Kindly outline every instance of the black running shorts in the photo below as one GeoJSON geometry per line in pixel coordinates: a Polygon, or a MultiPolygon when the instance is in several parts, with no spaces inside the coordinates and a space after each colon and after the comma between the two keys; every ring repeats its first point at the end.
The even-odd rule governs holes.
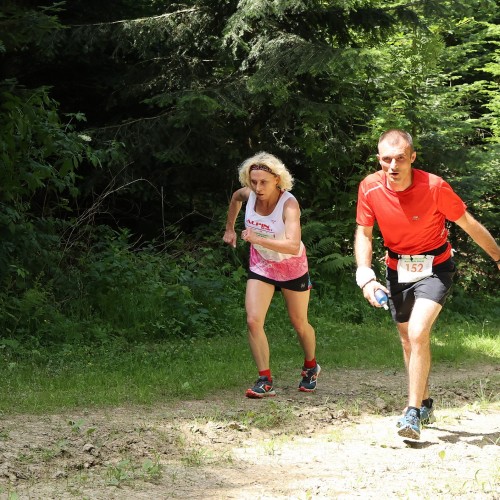
{"type": "Polygon", "coordinates": [[[395,322],[400,323],[408,322],[414,305],[417,298],[425,298],[444,305],[453,283],[453,278],[456,271],[456,266],[451,258],[433,267],[433,274],[414,283],[398,283],[398,275],[397,271],[387,268],[386,278],[390,296],[389,304],[392,316],[395,322]]]}
{"type": "Polygon", "coordinates": [[[286,289],[294,291],[305,291],[310,290],[312,286],[308,272],[302,276],[298,278],[292,280],[284,281],[279,281],[273,280],[263,276],[257,274],[251,271],[248,271],[248,279],[254,279],[268,283],[275,286],[276,291],[280,291],[282,289],[286,289]]]}

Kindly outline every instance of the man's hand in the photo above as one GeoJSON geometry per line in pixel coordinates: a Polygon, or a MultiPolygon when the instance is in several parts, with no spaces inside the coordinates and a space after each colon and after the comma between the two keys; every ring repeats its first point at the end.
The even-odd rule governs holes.
{"type": "Polygon", "coordinates": [[[362,290],[364,296],[367,301],[373,306],[378,308],[382,307],[377,301],[374,294],[377,289],[382,289],[389,297],[389,290],[384,286],[377,281],[376,280],[372,280],[365,285],[362,290]]]}

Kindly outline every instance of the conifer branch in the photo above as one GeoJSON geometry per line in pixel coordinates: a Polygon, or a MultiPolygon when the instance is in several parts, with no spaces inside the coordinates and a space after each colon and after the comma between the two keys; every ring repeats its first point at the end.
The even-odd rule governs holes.
{"type": "Polygon", "coordinates": [[[173,16],[180,14],[191,13],[198,11],[200,9],[194,8],[184,9],[175,12],[171,12],[163,14],[156,16],[151,16],[134,19],[127,19],[115,21],[99,23],[85,24],[77,24],[70,26],[74,28],[79,27],[87,27],[108,26],[121,24],[132,23],[136,23],[138,24],[143,22],[167,18],[173,16]]]}

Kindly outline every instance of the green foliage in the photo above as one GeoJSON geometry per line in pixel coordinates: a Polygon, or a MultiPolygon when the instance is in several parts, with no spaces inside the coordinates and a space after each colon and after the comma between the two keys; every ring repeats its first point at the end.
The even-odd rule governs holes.
{"type": "Polygon", "coordinates": [[[303,225],[302,234],[302,238],[306,246],[310,270],[311,279],[320,292],[325,287],[335,287],[340,283],[339,277],[350,279],[354,263],[354,258],[351,252],[346,251],[347,245],[340,240],[338,232],[345,226],[337,221],[323,222],[316,220],[308,220],[303,225]]]}
{"type": "MultiPolygon", "coordinates": [[[[39,190],[44,189],[44,198],[43,205],[37,207],[44,216],[56,207],[67,205],[67,200],[56,198],[66,191],[74,197],[77,192],[74,186],[76,175],[75,170],[84,157],[97,164],[98,160],[86,143],[91,139],[84,135],[70,131],[74,128],[68,123],[63,125],[57,111],[57,105],[48,95],[47,89],[26,90],[19,87],[15,88],[12,82],[6,81],[0,87],[1,97],[0,117],[2,124],[0,131],[0,158],[2,162],[0,173],[1,190],[0,201],[4,203],[20,204],[22,200],[32,198],[39,190]]],[[[74,115],[75,119],[84,119],[79,115],[74,115]]]]}
{"type": "Polygon", "coordinates": [[[24,287],[25,282],[34,281],[41,272],[57,272],[57,263],[51,250],[59,243],[58,232],[64,230],[64,223],[61,219],[71,208],[71,202],[77,195],[76,183],[78,166],[85,161],[96,167],[101,159],[99,153],[90,147],[88,136],[75,131],[71,121],[84,119],[79,115],[69,116],[67,124],[61,121],[56,102],[50,98],[46,88],[31,90],[18,87],[14,82],[4,81],[0,86],[1,99],[0,114],[0,233],[3,243],[0,249],[0,278],[8,288],[24,287]]]}
{"type": "Polygon", "coordinates": [[[243,292],[244,281],[240,272],[220,263],[223,255],[206,248],[198,249],[198,257],[193,253],[177,257],[157,251],[152,245],[136,250],[129,242],[127,231],[117,233],[103,227],[95,240],[85,240],[86,253],[82,252],[82,242],[78,242],[69,255],[59,254],[63,273],[51,277],[41,274],[35,283],[25,282],[23,293],[18,292],[20,286],[0,293],[0,324],[8,339],[21,339],[35,346],[53,343],[91,341],[107,342],[115,336],[132,342],[141,341],[147,342],[171,338],[209,337],[231,331],[242,316],[236,315],[228,305],[233,303],[235,294],[243,292]],[[223,276],[231,271],[229,278],[223,276]]]}
{"type": "MultiPolygon", "coordinates": [[[[160,0],[106,3],[78,1],[47,6],[5,1],[0,12],[0,50],[5,80],[0,83],[0,284],[0,320],[6,348],[30,349],[49,342],[82,341],[190,339],[238,330],[245,321],[240,302],[244,287],[247,247],[222,248],[221,235],[228,198],[236,186],[236,164],[263,148],[280,156],[296,177],[294,192],[302,205],[303,234],[316,293],[323,301],[332,293],[356,297],[349,304],[332,300],[327,305],[340,317],[361,325],[368,314],[352,285],[354,271],[352,254],[357,186],[362,176],[378,167],[374,157],[377,137],[385,127],[409,128],[416,140],[419,166],[444,176],[465,199],[470,209],[494,234],[498,234],[498,149],[499,136],[498,5],[492,0],[417,2],[351,0],[331,2],[304,0],[265,2],[192,0],[182,5],[160,0]]],[[[463,291],[485,293],[497,280],[495,268],[466,236],[452,225],[451,232],[463,291]]],[[[374,266],[380,274],[381,238],[376,234],[377,256],[374,266]]]]}
{"type": "Polygon", "coordinates": [[[0,44],[2,48],[1,52],[36,52],[45,56],[53,53],[54,48],[51,43],[52,33],[62,28],[58,15],[64,2],[55,3],[51,6],[42,6],[34,8],[26,8],[11,0],[6,0],[2,2],[2,7],[0,13],[0,35],[1,39],[0,44]]]}
{"type": "MultiPolygon", "coordinates": [[[[496,145],[492,145],[484,152],[473,151],[461,172],[452,182],[453,186],[467,204],[468,210],[490,230],[493,235],[500,234],[499,212],[497,200],[500,195],[500,162],[499,157],[500,149],[496,145]]],[[[455,260],[459,269],[460,286],[470,293],[474,292],[487,293],[498,288],[500,282],[496,265],[491,261],[491,257],[481,250],[478,250],[477,245],[462,231],[452,225],[450,239],[456,252],[455,260]]]]}
{"type": "MultiPolygon", "coordinates": [[[[153,342],[131,342],[121,337],[109,338],[99,342],[71,341],[49,345],[30,346],[27,341],[0,340],[0,375],[4,382],[0,387],[0,412],[17,413],[43,413],[66,409],[120,406],[126,404],[155,405],[162,401],[202,398],[221,390],[239,388],[242,392],[255,375],[255,366],[248,346],[244,316],[240,315],[232,331],[209,338],[167,338],[153,342]]],[[[317,355],[324,369],[353,368],[382,368],[404,370],[400,344],[395,326],[386,311],[369,307],[356,286],[341,288],[319,297],[313,288],[310,312],[310,317],[317,334],[317,355]]],[[[476,298],[472,302],[469,295],[466,302],[452,306],[454,299],[446,306],[434,330],[432,339],[435,362],[459,367],[465,364],[497,363],[500,350],[498,335],[498,302],[476,298]]],[[[275,374],[281,380],[293,380],[299,376],[303,355],[295,334],[287,320],[285,302],[277,295],[270,309],[267,326],[275,374]]],[[[244,294],[242,290],[226,308],[211,312],[218,317],[242,312],[244,294]]],[[[250,412],[245,417],[263,426],[287,417],[281,408],[274,408],[268,420],[261,420],[250,412]]],[[[81,422],[77,420],[70,424],[73,432],[81,432],[81,422]]],[[[95,320],[87,328],[97,327],[95,320]]]]}
{"type": "Polygon", "coordinates": [[[86,298],[85,305],[118,334],[126,336],[131,340],[192,336],[212,336],[214,331],[225,331],[224,325],[218,321],[214,311],[224,302],[224,289],[219,279],[214,279],[208,272],[206,276],[197,277],[197,263],[189,255],[177,261],[166,254],[160,254],[147,249],[134,252],[129,245],[125,233],[109,240],[109,244],[98,251],[91,252],[83,263],[83,273],[79,278],[82,284],[82,295],[86,298]]]}

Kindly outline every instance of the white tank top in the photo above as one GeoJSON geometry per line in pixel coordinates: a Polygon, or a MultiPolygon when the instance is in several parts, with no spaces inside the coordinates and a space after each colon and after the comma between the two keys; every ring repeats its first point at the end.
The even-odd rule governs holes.
{"type": "MultiPolygon", "coordinates": [[[[308,265],[305,248],[301,241],[298,255],[282,253],[267,249],[258,244],[250,246],[250,261],[249,266],[251,271],[255,273],[277,281],[289,281],[300,277],[308,272],[308,265]]],[[[265,216],[255,213],[256,195],[252,190],[246,205],[245,216],[245,227],[251,229],[258,235],[264,238],[279,239],[285,239],[285,224],[283,220],[283,208],[286,201],[291,198],[295,199],[293,195],[287,191],[283,191],[275,208],[271,214],[265,216]]]]}

